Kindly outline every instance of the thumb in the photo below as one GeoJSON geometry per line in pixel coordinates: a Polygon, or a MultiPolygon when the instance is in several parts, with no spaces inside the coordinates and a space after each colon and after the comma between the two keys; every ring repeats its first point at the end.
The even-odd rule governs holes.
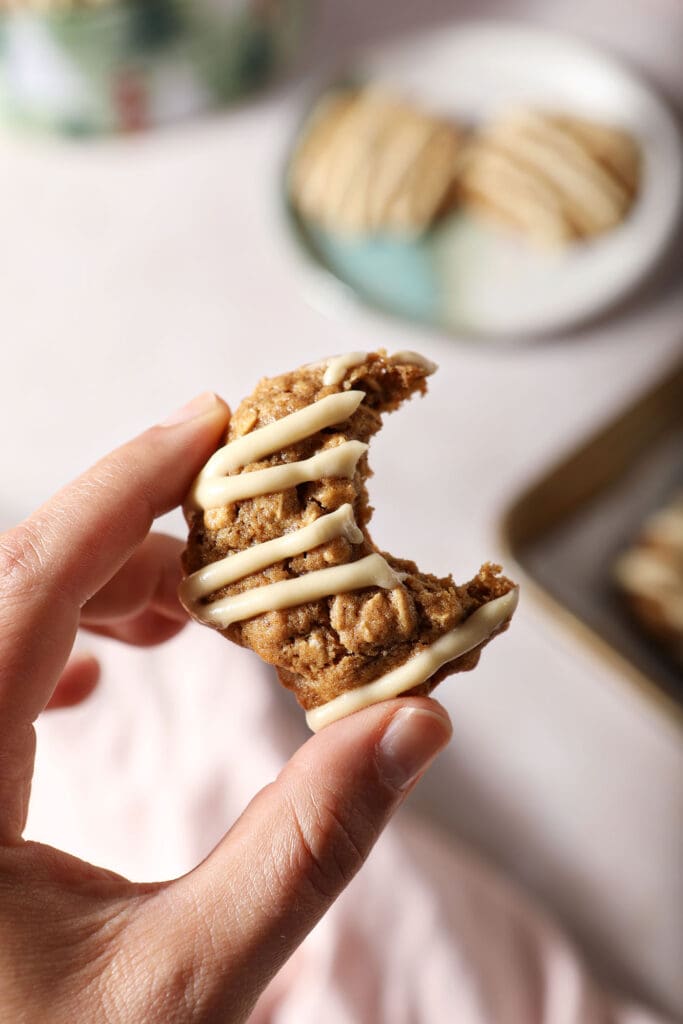
{"type": "Polygon", "coordinates": [[[388,701],[332,724],[303,745],[273,783],[260,792],[211,855],[198,868],[157,895],[172,900],[171,913],[165,914],[165,929],[177,930],[178,940],[166,946],[178,950],[186,962],[173,964],[175,976],[188,979],[198,1020],[213,1019],[212,1013],[224,1013],[230,1021],[244,1019],[264,987],[356,874],[395,809],[449,739],[452,731],[446,711],[427,697],[388,701]]]}

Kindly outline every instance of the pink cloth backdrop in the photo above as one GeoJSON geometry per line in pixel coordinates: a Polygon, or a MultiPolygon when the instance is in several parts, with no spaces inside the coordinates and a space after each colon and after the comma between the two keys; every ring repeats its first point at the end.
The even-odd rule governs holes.
{"type": "MultiPolygon", "coordinates": [[[[101,658],[104,675],[98,692],[80,708],[45,714],[39,721],[38,761],[28,833],[137,879],[169,876],[189,869],[208,852],[260,786],[270,781],[307,732],[292,698],[280,690],[270,672],[252,654],[193,624],[166,646],[146,653],[90,636],[82,641],[101,658]]],[[[381,838],[367,865],[270,987],[253,1015],[253,1024],[513,1024],[645,1024],[656,1018],[601,992],[573,948],[542,913],[470,853],[430,828],[406,806],[381,838]]]]}

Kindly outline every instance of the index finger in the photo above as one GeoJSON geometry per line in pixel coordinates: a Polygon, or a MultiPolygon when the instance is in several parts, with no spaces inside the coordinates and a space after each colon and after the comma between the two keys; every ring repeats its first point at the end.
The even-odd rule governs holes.
{"type": "Polygon", "coordinates": [[[47,702],[68,657],[77,628],[81,606],[116,573],[146,536],[155,518],[181,503],[193,480],[224,432],[230,414],[225,404],[211,393],[199,396],[163,424],[150,429],[112,453],[56,495],[17,528],[0,537],[0,723],[4,727],[33,721],[47,702]]]}

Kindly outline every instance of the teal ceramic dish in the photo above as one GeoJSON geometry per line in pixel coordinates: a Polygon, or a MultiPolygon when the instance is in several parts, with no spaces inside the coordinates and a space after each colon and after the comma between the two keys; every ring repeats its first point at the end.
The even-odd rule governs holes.
{"type": "Polygon", "coordinates": [[[43,12],[19,8],[0,14],[0,112],[6,121],[76,136],[141,130],[216,107],[261,87],[296,54],[304,27],[307,0],[112,0],[94,8],[79,7],[43,12]]]}
{"type": "Polygon", "coordinates": [[[679,220],[683,190],[683,157],[676,122],[664,101],[639,77],[605,52],[576,39],[526,25],[491,22],[469,24],[455,21],[452,25],[385,44],[358,56],[338,75],[320,86],[318,96],[348,84],[378,83],[395,94],[415,101],[421,108],[454,121],[466,130],[511,107],[528,106],[563,111],[624,127],[637,140],[644,159],[639,194],[627,218],[616,228],[596,238],[554,249],[534,246],[516,234],[460,208],[443,217],[419,238],[382,235],[342,237],[299,215],[289,198],[288,168],[303,127],[295,130],[283,184],[289,224],[318,290],[307,289],[314,304],[338,312],[335,290],[344,302],[355,299],[375,309],[462,338],[489,338],[503,343],[554,334],[590,320],[627,298],[667,254],[679,220]]]}

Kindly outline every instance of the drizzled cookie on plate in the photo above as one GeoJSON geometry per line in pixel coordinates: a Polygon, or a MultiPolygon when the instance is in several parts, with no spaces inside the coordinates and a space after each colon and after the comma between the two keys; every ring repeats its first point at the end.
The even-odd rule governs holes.
{"type": "Polygon", "coordinates": [[[527,109],[520,109],[505,114],[482,127],[469,143],[461,156],[458,185],[463,202],[475,210],[516,229],[540,245],[560,245],[602,234],[616,227],[627,215],[638,192],[641,156],[639,147],[630,134],[618,128],[570,115],[527,109]]]}
{"type": "Polygon", "coordinates": [[[426,230],[449,206],[454,196],[453,187],[460,141],[458,131],[453,123],[432,115],[378,86],[370,86],[360,89],[340,89],[327,94],[316,105],[304,129],[290,166],[288,184],[290,197],[296,209],[313,222],[342,236],[367,236],[381,233],[397,236],[415,236],[426,230]]]}

